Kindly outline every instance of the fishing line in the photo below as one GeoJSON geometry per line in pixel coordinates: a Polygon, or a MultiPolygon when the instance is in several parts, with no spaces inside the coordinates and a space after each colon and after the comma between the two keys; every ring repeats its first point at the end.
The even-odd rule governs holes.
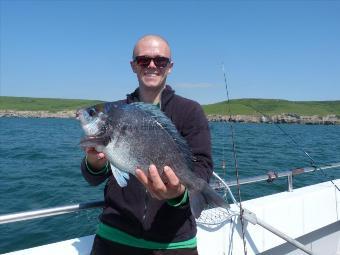
{"type": "MultiPolygon", "coordinates": [[[[297,148],[301,150],[304,154],[310,160],[311,166],[315,168],[315,169],[320,167],[318,165],[315,161],[300,144],[296,142],[296,140],[287,132],[279,125],[277,123],[273,122],[274,125],[284,134],[289,137],[292,142],[297,146],[297,148]]],[[[262,112],[251,105],[250,104],[242,103],[244,105],[252,109],[256,112],[269,119],[270,119],[270,117],[262,112]]],[[[338,191],[340,191],[340,189],[333,181],[333,180],[329,178],[329,176],[325,173],[323,169],[320,169],[321,173],[323,174],[325,178],[331,182],[338,191]]]]}
{"type": "Polygon", "coordinates": [[[244,211],[242,207],[241,191],[239,179],[238,162],[236,153],[236,149],[235,136],[234,127],[231,120],[232,119],[230,102],[228,85],[224,65],[222,62],[222,70],[224,77],[224,81],[227,95],[227,99],[226,110],[228,111],[229,117],[229,121],[230,125],[232,142],[233,152],[234,163],[236,176],[238,193],[239,205],[238,203],[240,210],[240,217],[242,236],[243,242],[244,254],[247,255],[246,243],[244,227],[244,216],[243,218],[244,211]]]}

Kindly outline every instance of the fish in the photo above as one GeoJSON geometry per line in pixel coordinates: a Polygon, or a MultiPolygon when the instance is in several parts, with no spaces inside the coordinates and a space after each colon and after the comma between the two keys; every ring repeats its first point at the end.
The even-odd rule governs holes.
{"type": "Polygon", "coordinates": [[[208,183],[193,172],[193,161],[195,160],[189,146],[186,141],[179,133],[172,121],[155,105],[138,102],[129,104],[119,103],[105,103],[99,104],[86,108],[79,109],[76,114],[80,122],[85,134],[80,143],[81,147],[93,147],[99,152],[103,152],[108,160],[111,167],[112,173],[118,184],[122,188],[128,185],[129,175],[134,175],[137,168],[142,169],[147,175],[147,170],[151,164],[155,165],[161,177],[165,166],[172,168],[179,180],[187,188],[191,211],[195,218],[199,217],[202,210],[208,206],[229,208],[229,204],[214,190],[210,187],[208,183]]]}

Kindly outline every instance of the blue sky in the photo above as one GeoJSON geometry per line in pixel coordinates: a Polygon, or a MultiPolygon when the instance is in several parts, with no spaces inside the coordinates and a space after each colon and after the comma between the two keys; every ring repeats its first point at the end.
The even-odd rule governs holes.
{"type": "Polygon", "coordinates": [[[124,1],[61,1],[0,0],[1,6],[1,82],[0,93],[4,96],[21,96],[59,98],[97,99],[110,101],[123,98],[138,85],[129,65],[134,44],[143,34],[157,33],[168,39],[173,51],[174,68],[168,79],[168,83],[180,94],[204,104],[217,102],[227,99],[221,66],[224,61],[229,83],[229,93],[231,98],[276,98],[292,100],[340,100],[340,1],[124,1]]]}

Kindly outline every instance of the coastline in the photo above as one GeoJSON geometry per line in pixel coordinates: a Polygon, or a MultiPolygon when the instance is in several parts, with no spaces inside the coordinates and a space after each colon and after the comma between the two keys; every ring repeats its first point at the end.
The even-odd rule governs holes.
{"type": "Polygon", "coordinates": [[[318,115],[306,116],[294,114],[288,114],[284,113],[276,115],[269,116],[265,116],[243,115],[232,115],[231,117],[223,115],[207,115],[208,121],[215,122],[224,122],[229,121],[241,123],[274,123],[278,124],[282,123],[287,124],[295,124],[318,125],[340,125],[340,116],[331,114],[333,115],[320,116],[318,115]]]}
{"type": "MultiPolygon", "coordinates": [[[[321,116],[317,115],[307,116],[302,116],[295,114],[287,114],[283,113],[278,115],[269,116],[241,115],[232,115],[230,119],[229,116],[213,114],[214,115],[207,115],[208,121],[213,122],[225,122],[229,121],[240,123],[279,123],[294,124],[327,125],[340,125],[340,116],[336,115],[331,115],[321,116]]],[[[5,110],[0,110],[0,117],[19,118],[65,118],[69,119],[71,118],[75,118],[75,110],[59,111],[55,112],[43,111],[27,111],[5,110]]]]}
{"type": "Polygon", "coordinates": [[[10,117],[17,118],[15,117],[22,118],[75,118],[75,110],[69,110],[53,112],[45,111],[27,111],[7,110],[0,110],[0,118],[3,117],[10,117]]]}

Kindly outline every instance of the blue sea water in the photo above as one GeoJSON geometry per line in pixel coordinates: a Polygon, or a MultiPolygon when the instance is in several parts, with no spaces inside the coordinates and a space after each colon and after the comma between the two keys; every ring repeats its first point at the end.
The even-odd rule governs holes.
{"type": "MultiPolygon", "coordinates": [[[[83,153],[79,146],[79,141],[82,134],[79,124],[76,120],[68,119],[0,118],[0,215],[11,213],[103,199],[103,185],[92,187],[84,180],[80,172],[79,166],[83,153]]],[[[310,165],[310,161],[298,147],[303,147],[312,157],[319,164],[334,162],[340,162],[340,126],[280,125],[284,130],[295,139],[299,146],[295,144],[273,124],[239,124],[234,124],[237,161],[240,177],[246,177],[264,174],[269,170],[281,171],[310,165]]],[[[0,225],[0,253],[12,251],[95,233],[100,209],[58,216],[0,225]]],[[[225,123],[211,123],[212,145],[215,171],[229,180],[235,179],[235,175],[230,125],[225,123]],[[222,160],[226,160],[226,171],[222,169],[222,160]]],[[[270,184],[265,182],[255,184],[243,185],[241,189],[242,200],[245,200],[261,196],[284,191],[288,188],[284,179],[270,184]]],[[[294,177],[294,188],[300,187],[324,181],[333,178],[340,178],[340,169],[327,171],[327,176],[317,172],[294,177]]]]}

